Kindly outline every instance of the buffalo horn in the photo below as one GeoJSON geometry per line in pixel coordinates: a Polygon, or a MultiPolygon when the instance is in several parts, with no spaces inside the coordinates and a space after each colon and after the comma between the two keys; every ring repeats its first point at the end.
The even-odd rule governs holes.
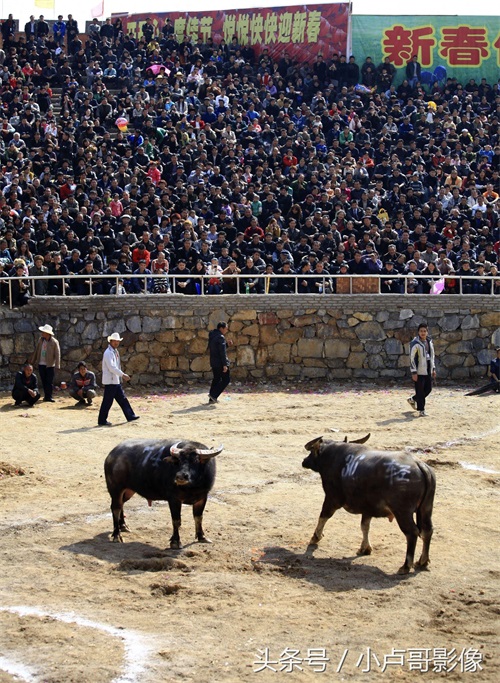
{"type": "MultiPolygon", "coordinates": [[[[349,443],[363,444],[364,443],[370,438],[371,434],[372,433],[368,433],[366,436],[359,439],[350,441],[349,443]]],[[[344,441],[345,442],[347,442],[347,436],[344,441]]]]}
{"type": "Polygon", "coordinates": [[[312,451],[315,446],[319,446],[322,442],[323,436],[319,436],[321,437],[317,437],[314,439],[305,444],[304,448],[309,451],[312,451]]]}
{"type": "Polygon", "coordinates": [[[208,460],[216,456],[222,452],[224,447],[223,444],[218,445],[220,446],[209,449],[195,449],[195,453],[204,461],[208,460]]]}
{"type": "Polygon", "coordinates": [[[178,446],[180,442],[177,442],[171,446],[170,449],[170,455],[174,457],[179,457],[180,453],[181,453],[182,449],[178,447],[178,446]]]}

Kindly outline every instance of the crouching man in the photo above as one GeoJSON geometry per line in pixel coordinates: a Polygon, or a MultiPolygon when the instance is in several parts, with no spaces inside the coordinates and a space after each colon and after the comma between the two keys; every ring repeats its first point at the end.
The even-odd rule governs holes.
{"type": "Polygon", "coordinates": [[[96,395],[96,381],[95,374],[87,369],[87,365],[84,361],[78,362],[77,370],[72,376],[69,395],[81,404],[91,405],[96,395]]]}
{"type": "Polygon", "coordinates": [[[29,363],[24,363],[22,370],[16,373],[15,381],[12,393],[12,397],[15,401],[15,405],[18,406],[22,404],[22,402],[26,402],[31,406],[35,404],[40,398],[40,394],[38,391],[37,380],[36,376],[33,372],[33,366],[29,363]]]}

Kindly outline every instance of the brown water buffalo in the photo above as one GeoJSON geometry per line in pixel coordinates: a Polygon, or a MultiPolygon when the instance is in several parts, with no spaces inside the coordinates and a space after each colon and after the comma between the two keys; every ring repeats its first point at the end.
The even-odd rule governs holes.
{"type": "Polygon", "coordinates": [[[107,486],[111,499],[111,507],[114,526],[112,536],[113,541],[122,542],[121,532],[128,531],[124,518],[123,505],[136,493],[147,499],[150,504],[154,500],[168,500],[172,519],[173,531],[169,547],[176,549],[181,547],[179,532],[181,524],[181,510],[182,504],[192,505],[197,542],[210,543],[202,528],[202,518],[208,495],[215,481],[216,466],[214,458],[224,449],[222,445],[216,448],[209,448],[203,444],[186,440],[125,440],[115,447],[106,458],[104,468],[107,486]]]}
{"type": "Polygon", "coordinates": [[[335,511],[342,508],[353,514],[362,514],[361,527],[363,538],[358,554],[367,556],[372,550],[369,540],[369,528],[372,517],[387,517],[391,522],[395,517],[401,530],[407,538],[407,548],[405,561],[398,573],[407,574],[413,565],[417,538],[421,536],[423,543],[422,555],[416,565],[419,569],[429,565],[429,547],[433,531],[432,513],[436,482],[433,470],[426,464],[407,454],[399,452],[383,452],[370,449],[363,445],[369,438],[369,434],[362,439],[351,442],[337,442],[317,437],[304,446],[310,453],[303,461],[303,466],[319,473],[321,477],[325,497],[316,529],[310,541],[310,545],[317,545],[322,537],[325,524],[335,511]]]}

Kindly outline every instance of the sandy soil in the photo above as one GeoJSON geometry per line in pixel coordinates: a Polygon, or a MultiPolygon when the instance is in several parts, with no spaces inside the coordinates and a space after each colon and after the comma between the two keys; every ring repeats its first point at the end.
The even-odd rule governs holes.
{"type": "Polygon", "coordinates": [[[110,412],[113,428],[96,428],[98,406],[79,408],[61,391],[55,404],[41,404],[32,409],[14,407],[6,393],[0,396],[2,446],[0,472],[0,683],[22,680],[55,683],[259,681],[284,680],[295,649],[294,680],[436,680],[446,676],[432,671],[443,651],[448,680],[462,680],[460,654],[469,648],[468,665],[478,651],[483,670],[467,674],[467,680],[492,681],[499,680],[498,581],[500,574],[498,527],[500,396],[463,397],[463,389],[438,387],[429,398],[427,418],[416,418],[406,403],[408,388],[367,385],[305,391],[286,384],[279,386],[233,387],[217,406],[205,406],[206,391],[189,387],[174,393],[137,396],[127,390],[141,421],[127,425],[117,407],[110,412]],[[376,448],[421,448],[421,457],[435,467],[438,482],[434,513],[435,534],[431,545],[431,570],[400,577],[395,572],[404,560],[405,540],[395,523],[374,519],[370,538],[375,551],[368,557],[355,556],[360,543],[359,518],[340,510],[326,526],[324,540],[315,552],[306,550],[324,498],[318,475],[301,467],[305,441],[322,434],[329,438],[359,437],[369,432],[376,448]],[[110,544],[111,518],[103,471],[104,456],[122,439],[151,436],[193,438],[212,446],[223,441],[226,450],[218,457],[218,475],[205,512],[204,527],[213,545],[196,545],[191,509],[183,507],[182,551],[165,550],[172,528],[167,503],[148,504],[136,495],[125,507],[131,531],[123,544],[110,544]],[[260,672],[266,648],[274,670],[260,672]],[[393,648],[405,652],[391,659],[384,673],[380,670],[393,648]],[[430,673],[416,661],[428,656],[430,673]]]}

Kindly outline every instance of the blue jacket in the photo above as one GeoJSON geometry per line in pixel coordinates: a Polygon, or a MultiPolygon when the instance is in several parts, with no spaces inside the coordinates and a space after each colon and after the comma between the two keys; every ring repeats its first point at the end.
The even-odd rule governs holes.
{"type": "Polygon", "coordinates": [[[66,25],[64,21],[56,21],[53,26],[53,30],[54,36],[59,35],[59,37],[64,37],[66,33],[66,25]]]}

